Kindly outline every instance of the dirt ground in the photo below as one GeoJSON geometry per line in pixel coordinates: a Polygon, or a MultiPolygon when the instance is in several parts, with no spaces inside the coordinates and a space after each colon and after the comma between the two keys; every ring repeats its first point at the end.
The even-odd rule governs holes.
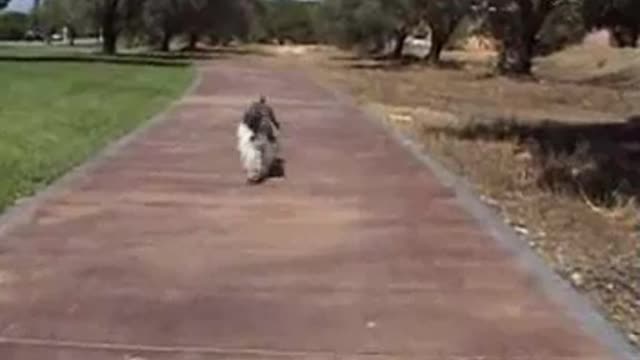
{"type": "Polygon", "coordinates": [[[626,333],[630,342],[640,347],[640,219],[636,202],[640,187],[640,127],[637,122],[640,111],[640,51],[618,50],[595,44],[574,47],[537,61],[534,80],[512,80],[494,76],[492,72],[493,52],[450,52],[445,55],[443,67],[436,69],[417,64],[401,64],[360,59],[332,48],[311,47],[295,52],[296,56],[274,56],[274,62],[304,67],[320,81],[348,90],[365,105],[376,108],[386,114],[389,121],[417,136],[427,150],[451,169],[468,178],[485,201],[496,208],[515,229],[555,270],[592,299],[608,317],[626,333]]]}

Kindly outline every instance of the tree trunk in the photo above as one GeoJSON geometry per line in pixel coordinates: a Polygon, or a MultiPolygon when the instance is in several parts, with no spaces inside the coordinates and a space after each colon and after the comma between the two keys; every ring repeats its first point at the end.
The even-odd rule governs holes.
{"type": "Polygon", "coordinates": [[[219,37],[217,35],[213,34],[211,35],[209,35],[209,41],[210,45],[215,46],[216,46],[220,45],[221,41],[219,37]]]}
{"type": "Polygon", "coordinates": [[[428,63],[436,65],[440,63],[441,55],[445,45],[447,37],[432,31],[430,48],[426,59],[428,63]]]}
{"type": "Polygon", "coordinates": [[[534,25],[529,24],[529,28],[520,30],[510,29],[511,33],[507,33],[506,37],[503,41],[503,45],[499,55],[498,69],[501,74],[508,75],[530,75],[532,68],[532,61],[536,44],[536,35],[539,28],[534,25]]]}
{"type": "Polygon", "coordinates": [[[402,31],[398,31],[395,35],[395,46],[392,55],[394,59],[398,59],[402,58],[405,42],[408,36],[406,32],[402,31]]]}
{"type": "Polygon", "coordinates": [[[105,30],[103,36],[102,51],[106,54],[112,55],[116,53],[117,49],[117,36],[115,32],[111,30],[105,30]]]}
{"type": "Polygon", "coordinates": [[[163,34],[161,42],[160,50],[164,52],[169,52],[170,50],[171,41],[173,37],[173,36],[169,31],[165,31],[163,34]]]}
{"type": "Polygon", "coordinates": [[[531,74],[532,62],[532,54],[529,47],[521,44],[511,44],[503,46],[503,48],[500,52],[499,59],[498,68],[501,73],[505,75],[527,75],[531,74]]]}
{"type": "Polygon", "coordinates": [[[637,47],[638,38],[639,34],[638,29],[620,26],[616,26],[610,29],[610,41],[612,46],[624,48],[629,47],[633,48],[637,47]]]}
{"type": "Polygon", "coordinates": [[[102,31],[101,27],[97,26],[97,27],[95,30],[95,37],[96,45],[100,45],[102,42],[102,31]]]}
{"type": "Polygon", "coordinates": [[[102,34],[103,40],[102,45],[102,49],[105,54],[115,54],[117,49],[118,32],[116,28],[117,10],[114,6],[110,8],[104,9],[104,14],[102,20],[102,34]]]}
{"type": "Polygon", "coordinates": [[[387,40],[389,40],[382,36],[376,36],[376,37],[372,39],[372,41],[371,45],[368,50],[369,55],[374,55],[372,56],[378,55],[385,52],[385,48],[387,44],[387,40]]]}
{"type": "Polygon", "coordinates": [[[40,30],[40,10],[39,12],[41,0],[34,0],[33,2],[33,6],[30,13],[31,19],[31,29],[34,30],[40,30]]]}
{"type": "Polygon", "coordinates": [[[189,40],[188,44],[187,49],[191,51],[196,50],[199,39],[199,35],[197,33],[193,33],[193,32],[189,34],[189,40]]]}
{"type": "Polygon", "coordinates": [[[532,68],[532,60],[535,55],[538,34],[545,21],[556,5],[555,0],[541,0],[536,3],[532,1],[515,1],[507,4],[514,6],[505,6],[497,11],[491,16],[492,30],[496,37],[501,40],[501,48],[497,68],[500,73],[513,76],[524,75],[530,75],[532,68]]]}
{"type": "Polygon", "coordinates": [[[76,35],[77,35],[74,27],[70,26],[66,26],[66,34],[68,42],[68,45],[72,47],[75,46],[75,41],[76,35]]]}

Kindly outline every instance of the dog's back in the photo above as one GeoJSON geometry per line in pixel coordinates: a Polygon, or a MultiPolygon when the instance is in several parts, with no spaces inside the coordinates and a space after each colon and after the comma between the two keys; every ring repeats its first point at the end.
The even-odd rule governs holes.
{"type": "Polygon", "coordinates": [[[261,97],[259,101],[253,103],[245,112],[243,118],[238,127],[237,133],[238,139],[238,149],[250,183],[272,176],[272,174],[284,174],[282,161],[278,159],[279,147],[276,129],[281,128],[275,117],[274,111],[266,102],[265,98],[261,97]],[[274,171],[274,164],[276,168],[274,171]]]}
{"type": "Polygon", "coordinates": [[[271,141],[274,137],[273,126],[279,129],[280,125],[276,119],[274,111],[267,103],[265,97],[262,96],[259,101],[252,104],[244,114],[243,122],[256,134],[264,134],[268,136],[271,141]]]}

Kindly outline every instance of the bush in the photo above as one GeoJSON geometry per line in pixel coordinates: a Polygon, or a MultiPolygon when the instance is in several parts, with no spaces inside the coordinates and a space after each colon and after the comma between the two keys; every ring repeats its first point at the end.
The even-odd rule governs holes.
{"type": "Polygon", "coordinates": [[[586,34],[586,27],[580,11],[579,4],[567,2],[553,10],[548,17],[539,32],[535,51],[536,55],[547,55],[560,50],[570,45],[580,43],[586,34]]]}
{"type": "Polygon", "coordinates": [[[16,12],[8,12],[0,15],[0,40],[19,40],[23,39],[25,34],[28,29],[29,25],[29,19],[28,15],[22,13],[16,12]]]}
{"type": "Polygon", "coordinates": [[[301,2],[290,0],[275,0],[267,3],[265,13],[262,20],[262,25],[264,32],[263,36],[271,39],[288,40],[298,43],[312,43],[317,41],[315,30],[313,26],[312,14],[318,4],[311,2],[301,2]]]}
{"type": "MultiPolygon", "coordinates": [[[[258,0],[253,2],[253,7],[252,18],[249,19],[250,25],[249,31],[247,35],[247,40],[262,43],[285,42],[290,42],[303,44],[307,43],[316,43],[318,39],[314,21],[314,17],[319,6],[318,3],[310,1],[306,2],[295,0],[258,0]]],[[[218,41],[221,39],[213,39],[218,41]]]]}

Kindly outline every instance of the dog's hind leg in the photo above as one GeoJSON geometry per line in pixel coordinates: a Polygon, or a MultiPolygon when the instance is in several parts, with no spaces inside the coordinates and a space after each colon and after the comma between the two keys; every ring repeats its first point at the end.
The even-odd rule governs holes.
{"type": "Polygon", "coordinates": [[[260,150],[252,140],[254,136],[253,132],[244,124],[240,124],[237,131],[238,145],[237,145],[243,167],[246,173],[247,178],[249,182],[255,182],[259,180],[261,176],[261,170],[263,166],[262,155],[260,150]]]}

